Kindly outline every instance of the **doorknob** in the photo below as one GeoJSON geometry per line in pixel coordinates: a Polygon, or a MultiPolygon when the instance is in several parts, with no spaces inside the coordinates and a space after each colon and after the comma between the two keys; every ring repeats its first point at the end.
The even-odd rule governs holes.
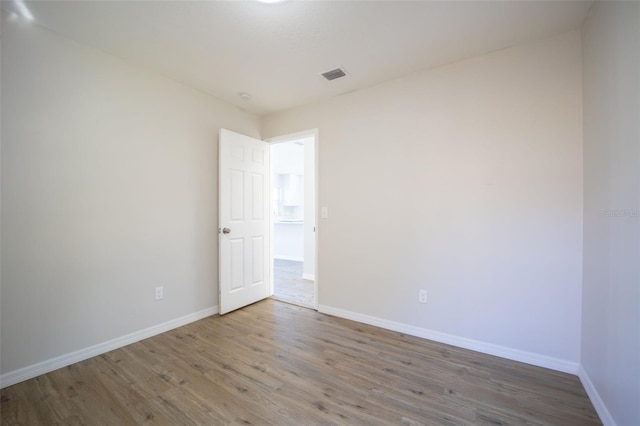
{"type": "Polygon", "coordinates": [[[222,233],[224,234],[228,234],[232,231],[229,228],[225,227],[222,229],[222,233]]]}

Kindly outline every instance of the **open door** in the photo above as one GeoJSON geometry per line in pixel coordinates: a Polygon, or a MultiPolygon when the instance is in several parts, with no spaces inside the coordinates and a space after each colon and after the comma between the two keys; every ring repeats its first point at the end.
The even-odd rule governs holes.
{"type": "Polygon", "coordinates": [[[226,130],[221,128],[219,144],[219,270],[220,280],[219,313],[224,314],[270,296],[270,178],[270,157],[269,144],[260,140],[226,130]]]}

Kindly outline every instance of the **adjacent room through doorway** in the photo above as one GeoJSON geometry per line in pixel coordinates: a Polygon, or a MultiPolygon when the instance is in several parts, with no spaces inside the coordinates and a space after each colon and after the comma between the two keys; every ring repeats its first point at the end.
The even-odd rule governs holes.
{"type": "Polygon", "coordinates": [[[272,186],[273,258],[273,282],[274,286],[273,297],[279,300],[310,308],[316,308],[315,278],[315,136],[308,136],[271,145],[272,186]]]}

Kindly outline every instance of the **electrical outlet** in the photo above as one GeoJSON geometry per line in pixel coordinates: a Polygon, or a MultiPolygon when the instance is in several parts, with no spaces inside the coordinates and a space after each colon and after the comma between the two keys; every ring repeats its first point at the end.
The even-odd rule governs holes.
{"type": "Polygon", "coordinates": [[[156,301],[164,299],[163,298],[163,287],[161,286],[155,288],[155,299],[156,301]]]}
{"type": "Polygon", "coordinates": [[[427,291],[425,290],[419,290],[419,302],[422,303],[427,303],[427,291]]]}

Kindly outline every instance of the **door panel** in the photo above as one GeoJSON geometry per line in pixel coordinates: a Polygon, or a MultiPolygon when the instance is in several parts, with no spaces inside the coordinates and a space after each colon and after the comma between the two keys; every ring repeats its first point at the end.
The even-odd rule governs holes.
{"type": "Polygon", "coordinates": [[[231,187],[230,200],[230,218],[229,216],[230,223],[242,223],[244,216],[244,182],[243,184],[244,176],[242,170],[235,170],[231,169],[229,174],[231,187]]]}
{"type": "Polygon", "coordinates": [[[262,141],[221,128],[220,137],[219,178],[219,260],[220,280],[219,313],[224,314],[270,296],[270,286],[268,278],[270,274],[269,250],[270,246],[269,207],[269,177],[270,169],[269,145],[262,141]]]}

